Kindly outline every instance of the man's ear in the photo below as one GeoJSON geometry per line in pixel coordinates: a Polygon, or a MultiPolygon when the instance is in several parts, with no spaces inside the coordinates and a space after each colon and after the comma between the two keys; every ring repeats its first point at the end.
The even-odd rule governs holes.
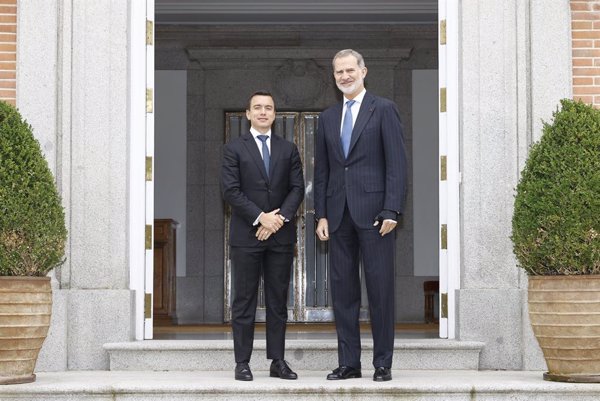
{"type": "Polygon", "coordinates": [[[361,70],[363,71],[363,76],[362,74],[363,79],[366,77],[367,73],[367,67],[365,67],[361,70]]]}

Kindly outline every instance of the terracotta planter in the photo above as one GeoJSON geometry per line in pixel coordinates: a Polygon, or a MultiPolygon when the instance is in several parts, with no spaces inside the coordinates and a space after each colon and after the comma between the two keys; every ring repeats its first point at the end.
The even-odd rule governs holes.
{"type": "Polygon", "coordinates": [[[48,332],[52,307],[52,297],[50,281],[50,277],[8,277],[2,276],[0,280],[0,384],[6,384],[25,383],[35,381],[35,374],[33,373],[39,352],[48,332]]]}
{"type": "Polygon", "coordinates": [[[530,276],[528,296],[529,314],[534,333],[543,352],[549,371],[543,375],[545,380],[573,382],[600,382],[600,275],[581,275],[577,276],[530,276]]]}

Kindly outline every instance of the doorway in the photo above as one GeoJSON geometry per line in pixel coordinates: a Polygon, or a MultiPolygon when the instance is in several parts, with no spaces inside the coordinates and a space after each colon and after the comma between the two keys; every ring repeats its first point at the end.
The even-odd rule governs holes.
{"type": "MultiPolygon", "coordinates": [[[[454,338],[455,310],[454,292],[460,285],[459,192],[460,179],[458,145],[459,141],[457,100],[459,63],[458,56],[458,22],[460,7],[454,0],[423,0],[417,4],[394,0],[369,7],[369,12],[365,14],[363,4],[336,0],[342,7],[331,13],[332,2],[313,4],[309,7],[294,1],[295,7],[291,12],[286,1],[267,0],[259,13],[249,13],[245,10],[231,9],[228,2],[208,0],[183,0],[175,7],[167,0],[148,0],[147,13],[132,8],[132,37],[142,37],[141,25],[145,25],[145,47],[140,39],[132,43],[132,60],[143,60],[146,52],[146,65],[156,65],[155,72],[183,72],[189,81],[183,107],[189,114],[203,108],[202,103],[194,98],[202,86],[217,97],[214,109],[229,110],[237,108],[245,101],[207,83],[206,74],[195,74],[196,70],[213,71],[220,68],[221,60],[246,70],[254,64],[263,63],[272,67],[275,58],[270,53],[258,54],[249,48],[265,45],[271,50],[284,50],[284,58],[294,60],[306,50],[311,54],[307,58],[326,69],[335,51],[350,47],[360,50],[367,58],[372,78],[375,64],[382,63],[378,72],[384,76],[369,81],[374,92],[394,100],[401,109],[407,130],[411,131],[410,86],[410,77],[406,70],[439,68],[438,108],[432,115],[438,115],[440,128],[438,171],[440,177],[439,224],[439,296],[444,305],[440,313],[440,337],[454,338]],[[389,73],[399,78],[391,85],[385,85],[389,73]],[[221,93],[231,97],[230,102],[223,106],[221,93]],[[202,54],[196,50],[203,47],[215,50],[202,54]]],[[[146,126],[147,137],[133,136],[131,158],[136,179],[130,183],[132,212],[130,231],[137,240],[130,243],[132,287],[136,292],[136,339],[152,338],[152,216],[154,209],[153,199],[147,197],[143,208],[138,200],[144,197],[142,186],[144,165],[146,188],[153,192],[153,157],[154,129],[153,94],[154,84],[151,72],[144,75],[138,64],[132,66],[132,108],[141,112],[132,115],[132,127],[146,126]],[[137,256],[143,254],[140,237],[145,237],[146,261],[137,256]],[[144,140],[147,144],[145,162],[139,151],[144,149],[144,140]],[[143,104],[146,110],[145,117],[141,111],[143,104]]],[[[199,264],[197,259],[192,263],[186,260],[184,276],[177,275],[177,289],[182,285],[189,291],[182,299],[199,298],[223,299],[223,285],[219,294],[216,283],[224,278],[215,277],[214,271],[206,271],[210,283],[188,283],[191,271],[201,264],[204,269],[214,264],[206,260],[199,264]],[[208,294],[202,289],[213,289],[208,294]]],[[[294,99],[284,98],[288,109],[306,109],[302,102],[312,99],[310,110],[322,110],[336,100],[335,90],[328,82],[310,80],[324,87],[317,95],[309,87],[309,99],[302,97],[300,104],[294,104],[294,99]]],[[[217,133],[214,113],[207,113],[204,121],[186,121],[187,140],[200,129],[217,133]]],[[[414,290],[421,291],[420,286],[408,279],[409,292],[402,288],[395,304],[407,304],[404,293],[414,300],[414,290]]],[[[397,253],[412,255],[411,242],[403,237],[397,253]]],[[[214,137],[208,158],[215,156],[223,139],[214,137]]],[[[281,76],[271,67],[264,78],[281,82],[281,76]]],[[[188,227],[185,232],[192,235],[187,244],[198,244],[198,233],[188,227]]],[[[408,269],[401,267],[398,277],[411,277],[413,266],[409,264],[408,269]]],[[[197,172],[197,166],[187,166],[186,179],[189,185],[190,172],[197,172]]],[[[186,219],[189,207],[205,209],[207,204],[204,198],[199,206],[186,205],[186,219]]],[[[225,89],[231,89],[243,75],[238,74],[225,89]]],[[[220,209],[215,195],[209,207],[220,209]]],[[[220,312],[207,319],[223,319],[222,308],[220,312]]],[[[192,318],[207,318],[202,311],[192,318]]],[[[293,61],[286,68],[296,69],[293,61]]],[[[251,90],[243,85],[236,90],[251,90]]],[[[182,305],[177,302],[178,314],[182,305]]],[[[396,321],[405,321],[401,315],[396,321]]]]}
{"type": "MultiPolygon", "coordinates": [[[[400,106],[406,130],[411,133],[406,146],[413,147],[413,72],[418,69],[435,70],[437,66],[437,29],[435,25],[410,26],[388,25],[353,27],[354,33],[348,34],[349,28],[344,26],[318,25],[286,27],[244,26],[157,26],[157,70],[183,72],[187,80],[184,108],[187,112],[186,184],[187,259],[183,273],[177,272],[178,321],[182,324],[223,322],[227,320],[227,283],[222,261],[219,274],[217,260],[226,260],[224,242],[220,246],[212,241],[219,234],[224,241],[224,219],[219,229],[212,216],[224,216],[225,211],[214,179],[225,134],[224,114],[245,104],[245,96],[256,88],[256,82],[267,82],[267,89],[275,94],[280,110],[321,110],[338,100],[328,72],[330,60],[335,51],[350,44],[364,53],[369,69],[368,90],[392,99],[400,106]],[[265,48],[256,47],[257,39],[265,37],[273,38],[273,47],[265,48]],[[197,223],[202,219],[210,221],[213,230],[208,235],[197,223]],[[201,300],[200,305],[185,305],[192,298],[201,300]],[[290,86],[302,91],[302,97],[294,96],[290,86]]],[[[423,322],[423,281],[437,280],[437,274],[421,276],[415,274],[415,251],[414,216],[412,212],[406,216],[399,238],[397,253],[401,258],[397,273],[397,305],[399,322],[423,322]]],[[[293,289],[303,289],[290,303],[291,316],[298,321],[328,320],[326,269],[297,269],[293,279],[302,284],[293,289]],[[316,291],[310,291],[305,279],[316,282],[316,291]]],[[[306,249],[310,246],[311,236],[302,239],[300,256],[306,258],[306,249]]],[[[304,217],[304,228],[307,233],[313,219],[304,217]]],[[[437,94],[430,115],[437,115],[437,94]]],[[[418,200],[412,198],[409,202],[411,209],[418,200]]],[[[436,318],[440,310],[436,305],[436,318]]]]}
{"type": "MultiPolygon", "coordinates": [[[[185,221],[176,220],[186,228],[186,258],[183,268],[177,272],[177,323],[182,324],[218,324],[228,320],[227,311],[229,288],[224,264],[227,259],[225,208],[220,192],[219,180],[221,149],[227,138],[245,129],[246,117],[233,118],[246,103],[248,94],[263,88],[274,94],[278,111],[283,111],[281,126],[291,131],[282,134],[296,141],[303,153],[307,188],[311,187],[312,173],[310,152],[318,112],[338,101],[338,93],[330,73],[331,57],[343,43],[334,43],[336,48],[327,47],[314,49],[288,45],[281,48],[260,48],[252,45],[252,37],[264,36],[266,28],[245,27],[248,48],[240,47],[238,40],[230,42],[236,49],[192,45],[194,35],[202,36],[210,33],[196,27],[171,38],[180,46],[187,41],[186,63],[179,64],[180,70],[174,70],[173,59],[167,50],[157,52],[156,96],[156,137],[165,136],[164,147],[176,144],[175,135],[184,135],[186,150],[162,157],[163,145],[156,147],[156,187],[159,192],[161,163],[165,162],[172,171],[175,164],[181,164],[186,176],[185,187],[178,191],[166,191],[169,199],[175,200],[174,194],[186,194],[185,221]],[[160,111],[166,109],[185,110],[186,125],[181,134],[176,134],[177,123],[163,124],[160,111]],[[175,82],[185,82],[185,88],[176,99],[161,97],[165,90],[173,90],[175,82]],[[180,81],[160,79],[175,76],[184,76],[180,81]]],[[[408,40],[415,34],[405,27],[393,27],[393,36],[407,35],[407,46],[411,42],[415,47],[373,47],[372,43],[361,42],[359,33],[355,39],[365,57],[369,71],[366,83],[369,91],[396,101],[401,111],[409,162],[413,165],[414,132],[418,127],[413,107],[429,107],[424,113],[430,121],[437,115],[437,91],[435,86],[424,88],[421,79],[414,82],[414,77],[425,66],[430,73],[425,80],[436,76],[436,32],[434,27],[428,31],[429,39],[408,40]],[[412,102],[416,95],[426,93],[429,97],[423,102],[412,102]]],[[[416,323],[425,321],[424,282],[437,280],[437,240],[434,231],[427,246],[420,247],[431,256],[425,260],[415,253],[415,224],[414,205],[425,203],[414,198],[413,181],[425,182],[411,168],[409,196],[406,212],[397,234],[396,310],[398,322],[416,323]]],[[[297,321],[329,321],[331,317],[327,280],[325,245],[315,240],[310,191],[308,191],[298,226],[305,231],[299,235],[297,267],[294,277],[294,303],[290,303],[290,317],[297,321]]],[[[311,26],[294,32],[296,36],[326,35],[332,38],[345,28],[319,27],[311,26]]],[[[437,198],[437,179],[434,175],[428,182],[424,197],[437,198]]],[[[383,43],[390,34],[389,27],[375,27],[369,37],[380,36],[383,43]]],[[[283,38],[284,45],[290,32],[282,28],[271,28],[271,36],[283,38]]],[[[437,157],[437,142],[432,142],[429,151],[429,163],[435,164],[437,157]]],[[[424,213],[430,216],[437,216],[437,201],[433,201],[432,207],[424,213]]],[[[429,127],[429,132],[436,141],[436,127],[429,127]]],[[[172,213],[154,216],[162,219],[174,217],[172,213]]],[[[160,44],[161,27],[157,32],[157,51],[160,44]]],[[[179,180],[166,177],[168,184],[172,185],[179,180]]],[[[435,316],[439,317],[439,308],[435,306],[435,316]]]]}

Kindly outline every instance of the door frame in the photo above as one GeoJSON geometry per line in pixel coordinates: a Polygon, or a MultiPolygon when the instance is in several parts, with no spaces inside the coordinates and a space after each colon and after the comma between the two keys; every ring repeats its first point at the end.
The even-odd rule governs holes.
{"type": "Polygon", "coordinates": [[[456,335],[456,292],[460,287],[460,183],[461,179],[460,168],[458,89],[459,85],[458,43],[459,39],[459,7],[458,0],[438,0],[438,19],[439,129],[439,221],[440,227],[439,234],[439,290],[440,320],[439,333],[441,338],[455,339],[456,335]]]}
{"type": "Polygon", "coordinates": [[[152,301],[153,293],[153,231],[154,209],[153,159],[154,147],[154,116],[153,112],[154,98],[154,0],[135,0],[130,3],[130,37],[129,72],[130,76],[129,107],[130,118],[129,123],[129,236],[130,289],[134,291],[135,340],[153,339],[152,301]]]}
{"type": "MultiPolygon", "coordinates": [[[[147,168],[153,168],[154,115],[146,111],[147,101],[153,104],[154,70],[154,40],[151,32],[151,45],[146,44],[146,21],[154,22],[154,0],[133,0],[131,4],[130,25],[130,105],[129,212],[129,242],[130,288],[135,291],[135,339],[152,339],[152,306],[144,308],[147,299],[152,297],[153,283],[153,258],[152,247],[146,249],[144,238],[150,226],[150,239],[153,231],[153,180],[146,181],[147,168]],[[147,100],[148,89],[151,94],[147,100]],[[151,163],[147,166],[148,156],[151,163]]],[[[438,43],[440,88],[445,88],[445,111],[441,110],[443,97],[440,89],[440,125],[439,131],[440,161],[440,251],[439,273],[440,281],[440,337],[452,339],[456,334],[456,292],[460,287],[460,173],[458,92],[459,86],[459,0],[438,0],[438,28],[442,27],[441,21],[445,20],[446,44],[438,43]],[[446,157],[446,178],[442,179],[442,156],[446,157]]]]}

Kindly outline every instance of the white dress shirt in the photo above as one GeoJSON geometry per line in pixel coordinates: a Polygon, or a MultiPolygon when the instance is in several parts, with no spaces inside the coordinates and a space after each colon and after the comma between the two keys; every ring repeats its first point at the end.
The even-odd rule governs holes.
{"type": "Polygon", "coordinates": [[[271,152],[271,130],[270,130],[266,133],[261,133],[252,127],[251,126],[250,131],[251,133],[254,138],[258,148],[261,155],[261,157],[263,157],[262,152],[262,142],[258,137],[258,135],[267,135],[268,137],[266,141],[267,147],[269,150],[269,155],[271,152]]]}
{"type": "MultiPolygon", "coordinates": [[[[347,101],[353,100],[356,102],[351,106],[352,118],[352,127],[354,127],[360,108],[360,106],[366,93],[366,89],[364,89],[353,99],[349,99],[344,96],[344,101],[342,111],[342,122],[346,112],[347,106],[347,101]]],[[[343,126],[343,122],[340,128],[340,136],[341,134],[341,130],[343,126]]]]}

